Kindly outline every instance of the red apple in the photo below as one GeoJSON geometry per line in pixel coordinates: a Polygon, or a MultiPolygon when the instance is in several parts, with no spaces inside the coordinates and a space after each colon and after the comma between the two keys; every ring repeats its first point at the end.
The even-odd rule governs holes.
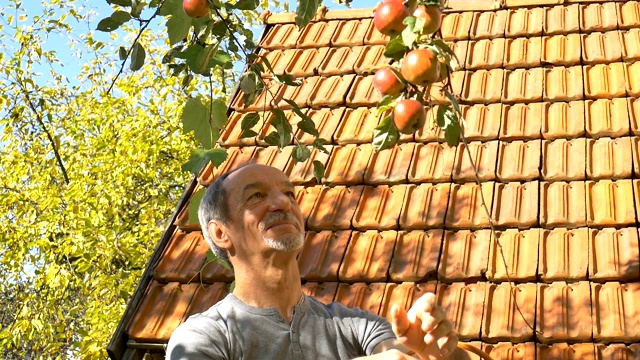
{"type": "Polygon", "coordinates": [[[424,106],[420,101],[412,99],[406,99],[398,102],[394,108],[393,113],[393,121],[398,131],[404,134],[412,134],[423,127],[427,116],[424,106]]]}
{"type": "Polygon", "coordinates": [[[209,11],[209,6],[206,0],[183,0],[183,8],[186,14],[191,17],[196,18],[200,18],[208,15],[209,11]]]}
{"type": "Polygon", "coordinates": [[[373,78],[372,83],[375,88],[380,92],[382,96],[388,95],[395,96],[399,94],[404,90],[405,86],[400,78],[400,74],[393,68],[388,66],[377,70],[373,78]]]}
{"type": "Polygon", "coordinates": [[[423,5],[419,5],[413,13],[413,16],[417,18],[424,18],[426,21],[423,30],[423,34],[431,34],[435,32],[440,28],[441,22],[441,17],[442,13],[440,8],[438,6],[432,5],[427,6],[423,5]]]}
{"type": "Polygon", "coordinates": [[[436,55],[430,49],[415,49],[405,55],[401,68],[401,74],[405,80],[412,84],[420,86],[426,86],[438,81],[440,66],[436,55]]]}
{"type": "Polygon", "coordinates": [[[385,35],[394,36],[402,32],[407,25],[402,22],[406,17],[410,15],[406,6],[400,0],[387,0],[377,6],[374,15],[374,25],[378,31],[385,35]]]}

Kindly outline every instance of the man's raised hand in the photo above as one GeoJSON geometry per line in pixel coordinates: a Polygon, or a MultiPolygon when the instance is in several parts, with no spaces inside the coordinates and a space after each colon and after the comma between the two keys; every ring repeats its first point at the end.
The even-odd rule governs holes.
{"type": "Polygon", "coordinates": [[[458,339],[453,330],[451,322],[447,319],[444,309],[436,304],[436,298],[434,294],[429,293],[422,296],[411,308],[408,312],[405,310],[395,305],[391,310],[391,322],[393,330],[396,335],[398,340],[405,346],[416,353],[420,359],[427,360],[445,359],[456,350],[458,339]]]}

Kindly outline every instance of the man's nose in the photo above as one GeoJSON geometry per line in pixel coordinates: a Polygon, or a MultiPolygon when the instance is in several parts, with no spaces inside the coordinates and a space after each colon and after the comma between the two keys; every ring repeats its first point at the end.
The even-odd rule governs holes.
{"type": "Polygon", "coordinates": [[[270,210],[273,211],[289,211],[291,207],[291,202],[290,197],[283,193],[278,191],[279,192],[274,192],[274,193],[270,202],[270,210]]]}

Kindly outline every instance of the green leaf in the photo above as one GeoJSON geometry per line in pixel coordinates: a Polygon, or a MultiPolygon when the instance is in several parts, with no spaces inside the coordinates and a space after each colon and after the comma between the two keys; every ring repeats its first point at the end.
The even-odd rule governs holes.
{"type": "Polygon", "coordinates": [[[416,21],[416,17],[412,16],[408,16],[403,19],[403,24],[407,25],[407,27],[412,29],[413,31],[416,21]]]}
{"type": "Polygon", "coordinates": [[[280,138],[279,134],[275,131],[273,131],[264,138],[264,141],[268,144],[272,146],[279,146],[280,142],[280,138]]]}
{"type": "Polygon", "coordinates": [[[378,107],[387,106],[391,105],[392,103],[392,102],[397,98],[391,95],[385,95],[378,103],[378,107]]]}
{"type": "Polygon", "coordinates": [[[123,11],[115,11],[112,15],[108,17],[103,19],[99,22],[97,26],[97,30],[105,32],[110,32],[119,28],[123,24],[130,20],[132,16],[128,13],[123,11]]]}
{"type": "Polygon", "coordinates": [[[227,33],[227,28],[223,21],[216,21],[211,28],[211,34],[219,38],[224,37],[227,33]]]}
{"type": "Polygon", "coordinates": [[[398,131],[393,122],[392,115],[389,115],[383,119],[379,125],[374,129],[373,138],[373,145],[375,150],[378,151],[389,148],[395,145],[399,139],[399,135],[398,131]]]}
{"type": "Polygon", "coordinates": [[[411,27],[407,26],[402,32],[401,35],[403,43],[406,47],[411,48],[417,40],[419,35],[420,34],[415,33],[411,27]]]}
{"type": "Polygon", "coordinates": [[[319,136],[319,133],[315,126],[315,124],[309,117],[305,115],[300,122],[297,123],[297,127],[304,132],[316,137],[319,136]]]}
{"type": "Polygon", "coordinates": [[[184,76],[181,82],[181,87],[184,89],[190,84],[193,79],[193,75],[190,73],[184,76]]]}
{"type": "Polygon", "coordinates": [[[250,129],[248,129],[242,131],[241,136],[240,138],[242,139],[246,138],[250,138],[254,137],[258,135],[258,133],[250,129]]]}
{"type": "Polygon", "coordinates": [[[260,118],[258,114],[254,112],[255,113],[250,113],[245,116],[242,120],[241,125],[241,129],[244,131],[249,130],[255,126],[258,122],[260,118]]]}
{"type": "Polygon", "coordinates": [[[261,61],[267,68],[271,73],[275,73],[274,70],[271,65],[270,62],[266,56],[260,56],[259,58],[261,61]]]}
{"type": "Polygon", "coordinates": [[[272,110],[274,117],[271,122],[272,125],[276,130],[278,134],[279,140],[278,146],[282,148],[286,147],[291,142],[292,138],[292,128],[286,117],[286,116],[282,110],[276,108],[272,110]]]}
{"type": "Polygon", "coordinates": [[[457,59],[455,52],[447,45],[445,41],[439,38],[436,38],[431,41],[431,43],[445,53],[457,59]]]}
{"type": "Polygon", "coordinates": [[[133,49],[131,55],[131,59],[130,68],[132,71],[136,71],[140,69],[144,64],[146,55],[146,53],[142,45],[138,42],[136,42],[133,47],[133,49]]]}
{"type": "Polygon", "coordinates": [[[115,11],[110,17],[115,21],[119,22],[122,24],[123,24],[128,21],[132,18],[130,14],[130,13],[123,11],[115,11]]]}
{"type": "Polygon", "coordinates": [[[191,69],[196,73],[204,75],[208,75],[210,72],[210,61],[216,53],[218,49],[218,44],[209,44],[203,49],[199,53],[196,59],[195,65],[195,69],[191,69]]]}
{"type": "Polygon", "coordinates": [[[189,219],[189,223],[198,223],[199,221],[198,214],[198,210],[202,199],[205,193],[205,188],[200,188],[197,192],[193,193],[189,201],[188,209],[189,219]]]}
{"type": "Polygon", "coordinates": [[[106,1],[108,4],[117,5],[125,7],[131,6],[132,5],[131,0],[106,0],[106,1]]]}
{"type": "Polygon", "coordinates": [[[301,81],[297,80],[295,76],[290,74],[286,74],[282,75],[276,75],[275,78],[282,84],[284,84],[292,86],[299,86],[301,85],[301,81]]]}
{"type": "Polygon", "coordinates": [[[405,45],[401,37],[398,37],[391,40],[387,45],[385,49],[384,56],[396,60],[400,60],[405,54],[409,49],[405,45]]]}
{"type": "Polygon", "coordinates": [[[422,32],[426,23],[426,18],[420,17],[416,19],[413,26],[414,33],[415,32],[419,34],[422,34],[422,32]]]}
{"type": "Polygon", "coordinates": [[[189,98],[184,106],[181,118],[183,126],[183,133],[186,134],[193,130],[196,139],[202,146],[203,148],[208,149],[212,148],[214,143],[213,138],[214,138],[213,129],[209,120],[210,120],[209,108],[203,104],[200,98],[189,98]]]}
{"type": "Polygon", "coordinates": [[[297,8],[296,12],[297,14],[295,21],[297,26],[301,28],[307,25],[313,18],[322,2],[321,0],[297,0],[297,8]]]}
{"type": "Polygon", "coordinates": [[[385,95],[378,103],[377,112],[378,116],[379,115],[386,112],[390,110],[395,106],[397,97],[400,95],[396,96],[385,95]]]}
{"type": "Polygon", "coordinates": [[[261,94],[264,89],[264,84],[261,80],[257,80],[255,92],[251,93],[245,93],[243,97],[243,102],[247,105],[254,103],[255,99],[261,94]]]}
{"type": "Polygon", "coordinates": [[[131,3],[131,13],[130,11],[131,16],[135,18],[139,18],[140,15],[144,8],[145,4],[145,2],[141,0],[132,0],[131,3]]]}
{"type": "Polygon", "coordinates": [[[217,258],[217,256],[213,253],[211,249],[208,249],[206,253],[206,258],[208,262],[215,262],[217,258]]]}
{"type": "Polygon", "coordinates": [[[294,101],[287,99],[282,99],[290,105],[291,105],[294,112],[301,120],[297,125],[298,128],[304,132],[316,137],[319,136],[318,130],[316,129],[315,124],[311,118],[307,114],[303,113],[299,106],[294,101]]]}
{"type": "Polygon", "coordinates": [[[212,68],[218,66],[226,68],[231,68],[233,64],[232,65],[232,60],[231,56],[227,53],[223,51],[218,50],[214,56],[211,59],[209,63],[209,68],[212,68]]]}
{"type": "Polygon", "coordinates": [[[122,46],[120,46],[118,51],[119,59],[123,61],[127,58],[127,49],[122,46]]]}
{"type": "Polygon", "coordinates": [[[219,166],[225,161],[227,157],[227,153],[225,149],[217,148],[208,150],[202,149],[195,149],[192,153],[190,157],[188,162],[182,165],[182,169],[185,171],[189,171],[195,175],[197,175],[203,167],[211,161],[215,167],[219,166]]]}
{"type": "Polygon", "coordinates": [[[447,105],[440,105],[439,104],[436,118],[436,122],[437,124],[440,128],[445,129],[446,125],[445,120],[445,114],[446,112],[451,110],[449,106],[447,105]]]}
{"type": "Polygon", "coordinates": [[[233,5],[236,9],[241,10],[255,10],[259,3],[255,0],[240,0],[233,5]]]}
{"type": "Polygon", "coordinates": [[[446,96],[453,106],[456,112],[456,113],[461,114],[461,110],[457,101],[454,96],[450,93],[448,89],[445,88],[445,94],[446,96]]]}
{"type": "Polygon", "coordinates": [[[240,89],[246,94],[251,94],[255,92],[256,92],[257,84],[259,80],[254,72],[248,72],[244,74],[240,80],[240,89]]]}
{"type": "Polygon", "coordinates": [[[421,0],[420,3],[428,6],[430,5],[439,6],[437,7],[442,7],[441,1],[439,0],[421,0]]]}
{"type": "Polygon", "coordinates": [[[313,160],[314,171],[314,175],[318,183],[321,183],[322,177],[324,176],[325,168],[323,163],[317,160],[313,160]]]}
{"type": "Polygon", "coordinates": [[[445,123],[449,123],[448,124],[445,129],[445,138],[449,146],[454,146],[458,145],[460,137],[461,132],[461,128],[457,116],[453,111],[450,111],[445,114],[445,123]]]}
{"type": "Polygon", "coordinates": [[[305,146],[303,145],[298,145],[293,148],[292,156],[293,160],[297,163],[306,161],[310,156],[311,154],[310,150],[305,146]]]}
{"type": "Polygon", "coordinates": [[[175,56],[177,58],[185,59],[186,63],[190,70],[196,73],[200,73],[199,71],[198,60],[204,51],[204,47],[198,44],[189,45],[185,50],[176,53],[175,56]]]}
{"type": "Polygon", "coordinates": [[[227,113],[227,107],[225,102],[221,99],[215,99],[211,105],[211,122],[214,133],[213,143],[217,142],[220,130],[225,126],[228,120],[227,113]]]}
{"type": "Polygon", "coordinates": [[[182,0],[166,0],[163,4],[160,13],[163,16],[170,16],[170,19],[166,22],[167,32],[169,37],[170,47],[186,38],[192,25],[193,19],[185,13],[182,7],[182,0]]]}
{"type": "Polygon", "coordinates": [[[330,142],[325,139],[319,137],[315,139],[312,145],[314,148],[318,149],[327,154],[329,154],[329,151],[323,146],[330,144],[330,142]]]}

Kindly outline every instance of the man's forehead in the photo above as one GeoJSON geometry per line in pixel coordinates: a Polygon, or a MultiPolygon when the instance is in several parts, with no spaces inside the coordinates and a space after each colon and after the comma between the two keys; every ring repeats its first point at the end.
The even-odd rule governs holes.
{"type": "Polygon", "coordinates": [[[256,164],[252,164],[241,168],[233,172],[226,180],[224,185],[228,189],[234,188],[236,190],[242,190],[248,187],[258,186],[262,184],[273,183],[280,183],[286,185],[292,185],[285,173],[278,169],[270,166],[256,164]]]}

